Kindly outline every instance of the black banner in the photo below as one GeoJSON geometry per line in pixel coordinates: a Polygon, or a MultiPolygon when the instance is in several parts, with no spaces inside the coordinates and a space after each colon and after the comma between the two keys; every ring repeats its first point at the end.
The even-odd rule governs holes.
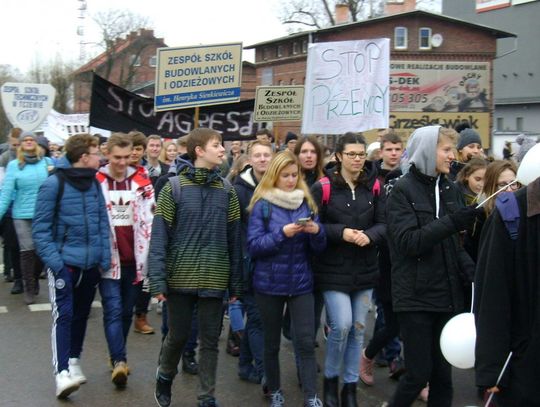
{"type": "MultiPolygon", "coordinates": [[[[148,135],[157,134],[167,138],[177,138],[188,134],[194,127],[194,108],[182,109],[155,113],[153,99],[137,95],[113,84],[95,74],[93,76],[91,104],[89,122],[90,126],[106,129],[111,131],[128,132],[135,129],[148,135]]],[[[224,140],[244,140],[253,139],[261,124],[253,121],[254,98],[236,103],[201,107],[199,113],[199,127],[207,127],[220,132],[224,140]]]]}

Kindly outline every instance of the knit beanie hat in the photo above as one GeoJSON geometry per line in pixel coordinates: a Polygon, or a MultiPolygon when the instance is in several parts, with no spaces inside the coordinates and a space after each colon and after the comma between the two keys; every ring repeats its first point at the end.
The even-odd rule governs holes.
{"type": "Polygon", "coordinates": [[[457,151],[461,150],[466,146],[473,143],[476,143],[482,146],[482,142],[479,134],[474,130],[470,128],[465,129],[459,133],[459,137],[457,145],[457,151]]]}
{"type": "Polygon", "coordinates": [[[24,139],[30,137],[37,143],[38,139],[36,135],[32,132],[27,131],[23,131],[19,137],[19,141],[22,143],[24,139]]]}
{"type": "Polygon", "coordinates": [[[292,140],[297,140],[298,138],[298,137],[295,133],[291,132],[288,132],[286,135],[285,144],[292,140]]]}

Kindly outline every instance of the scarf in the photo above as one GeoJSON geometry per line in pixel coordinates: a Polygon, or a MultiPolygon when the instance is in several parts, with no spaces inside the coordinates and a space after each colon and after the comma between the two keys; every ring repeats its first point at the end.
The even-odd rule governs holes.
{"type": "Polygon", "coordinates": [[[299,208],[302,204],[304,200],[305,196],[303,191],[298,189],[291,191],[284,191],[277,188],[273,188],[273,189],[265,193],[262,197],[271,203],[279,207],[291,210],[295,210],[299,208]]]}

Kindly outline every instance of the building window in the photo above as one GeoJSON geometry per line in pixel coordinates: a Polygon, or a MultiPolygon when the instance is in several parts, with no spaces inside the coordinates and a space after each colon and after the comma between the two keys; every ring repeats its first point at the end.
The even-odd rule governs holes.
{"type": "Polygon", "coordinates": [[[499,116],[496,120],[496,127],[497,131],[503,131],[504,129],[504,118],[500,117],[499,116]]]}
{"type": "Polygon", "coordinates": [[[283,57],[283,45],[278,45],[277,48],[277,56],[278,58],[283,57]]]}
{"type": "Polygon", "coordinates": [[[394,32],[394,48],[397,49],[407,49],[408,44],[408,40],[407,36],[408,32],[406,27],[395,27],[394,32]]]}
{"type": "Polygon", "coordinates": [[[432,49],[431,48],[431,28],[420,28],[419,33],[419,49],[424,50],[432,49]]]}
{"type": "Polygon", "coordinates": [[[268,48],[264,48],[263,51],[263,60],[268,60],[269,58],[270,50],[268,48]]]}
{"type": "Polygon", "coordinates": [[[292,54],[295,55],[299,53],[299,46],[298,42],[293,42],[292,49],[292,54]]]}
{"type": "Polygon", "coordinates": [[[156,67],[157,65],[157,56],[151,56],[149,59],[149,66],[152,67],[156,67]]]}
{"type": "Polygon", "coordinates": [[[140,66],[141,64],[141,60],[140,55],[134,54],[132,54],[131,57],[131,61],[130,61],[132,66],[140,66]]]}
{"type": "Polygon", "coordinates": [[[307,53],[308,46],[308,42],[307,40],[303,40],[302,43],[302,53],[307,53]]]}
{"type": "Polygon", "coordinates": [[[523,131],[523,117],[516,117],[516,131],[523,131]]]}
{"type": "Polygon", "coordinates": [[[272,67],[268,67],[270,68],[263,68],[261,78],[261,85],[265,86],[269,86],[273,84],[273,71],[272,67]]]}

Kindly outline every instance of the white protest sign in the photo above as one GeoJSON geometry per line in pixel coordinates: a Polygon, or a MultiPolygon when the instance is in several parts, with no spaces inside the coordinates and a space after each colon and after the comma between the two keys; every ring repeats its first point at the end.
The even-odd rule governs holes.
{"type": "Polygon", "coordinates": [[[277,121],[297,121],[301,120],[304,94],[304,86],[257,86],[256,91],[254,117],[254,121],[270,122],[277,121]]]}
{"type": "Polygon", "coordinates": [[[1,89],[2,103],[5,112],[8,119],[14,127],[18,127],[25,131],[32,131],[39,127],[39,126],[46,117],[52,108],[55,96],[55,90],[51,85],[47,84],[15,83],[8,82],[2,85],[1,89]]]}
{"type": "Polygon", "coordinates": [[[349,131],[362,131],[378,128],[387,128],[389,120],[389,39],[382,38],[369,40],[331,42],[325,43],[313,43],[309,45],[305,86],[304,108],[301,133],[308,134],[342,134],[349,131]]]}
{"type": "Polygon", "coordinates": [[[242,58],[242,43],[173,48],[158,48],[157,53],[157,62],[155,92],[155,112],[192,107],[236,102],[240,100],[242,58]]]}

